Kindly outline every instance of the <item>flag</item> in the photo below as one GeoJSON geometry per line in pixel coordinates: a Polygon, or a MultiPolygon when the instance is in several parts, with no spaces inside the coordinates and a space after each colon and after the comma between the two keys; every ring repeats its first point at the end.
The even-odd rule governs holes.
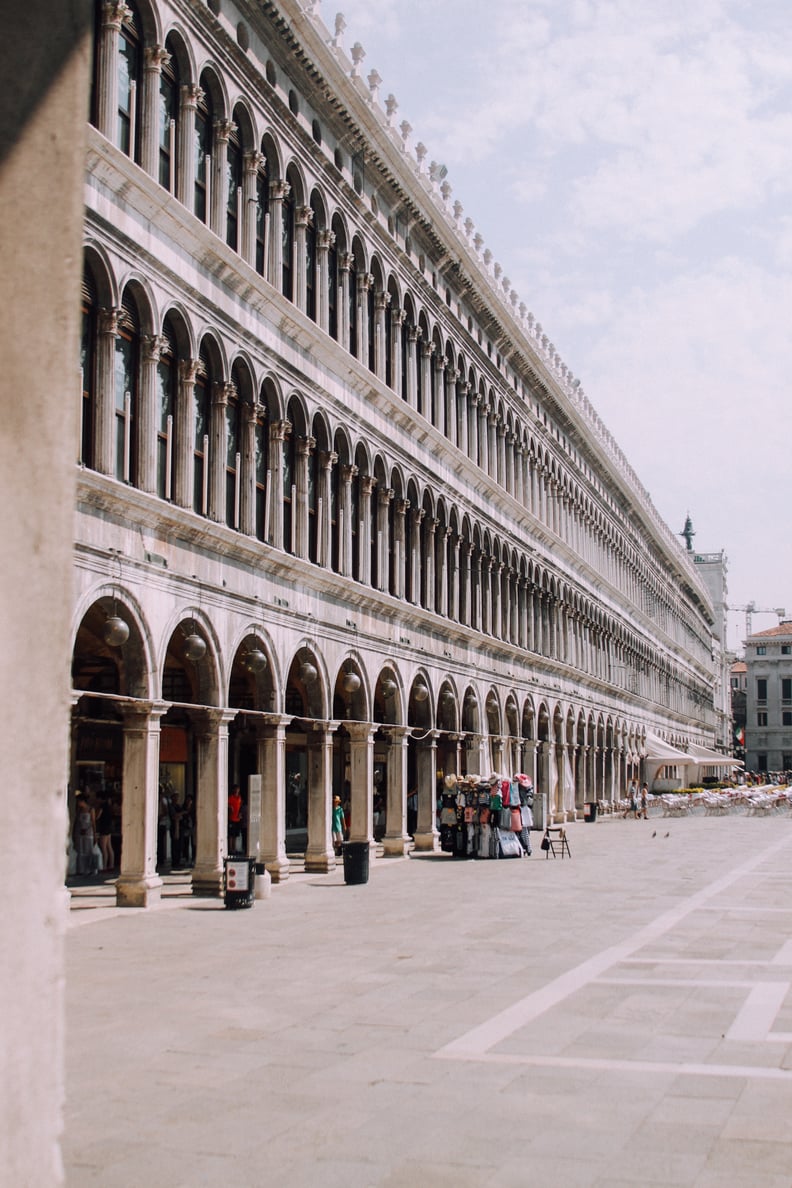
{"type": "Polygon", "coordinates": [[[744,745],[745,737],[744,728],[740,726],[735,729],[735,741],[740,745],[744,745]]]}

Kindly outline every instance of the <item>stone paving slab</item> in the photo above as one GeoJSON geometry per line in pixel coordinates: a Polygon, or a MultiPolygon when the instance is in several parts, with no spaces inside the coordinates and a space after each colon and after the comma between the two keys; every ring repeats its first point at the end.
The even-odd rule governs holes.
{"type": "Polygon", "coordinates": [[[68,1188],[200,1188],[204,1185],[384,1188],[675,1185],[775,1188],[792,1183],[792,818],[733,816],[640,821],[606,818],[569,827],[572,858],[496,862],[461,862],[445,855],[376,860],[367,885],[346,887],[340,869],[327,876],[296,874],[250,910],[228,911],[220,901],[193,900],[174,879],[156,910],[114,909],[111,886],[74,893],[67,937],[66,1163],[68,1188]]]}

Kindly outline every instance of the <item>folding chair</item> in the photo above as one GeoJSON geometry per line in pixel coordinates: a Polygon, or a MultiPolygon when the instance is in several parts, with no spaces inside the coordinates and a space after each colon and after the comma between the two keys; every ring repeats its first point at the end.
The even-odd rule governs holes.
{"type": "Polygon", "coordinates": [[[559,848],[562,859],[565,855],[571,858],[571,854],[565,828],[562,826],[547,826],[545,832],[545,838],[548,844],[545,850],[546,858],[552,853],[553,857],[557,857],[556,847],[559,848]]]}

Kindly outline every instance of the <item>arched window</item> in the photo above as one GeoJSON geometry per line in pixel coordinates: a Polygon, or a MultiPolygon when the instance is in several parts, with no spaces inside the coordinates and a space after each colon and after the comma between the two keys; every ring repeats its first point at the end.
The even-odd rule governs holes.
{"type": "Polygon", "coordinates": [[[283,545],[285,552],[294,553],[295,549],[295,542],[294,538],[295,522],[294,518],[296,498],[295,486],[296,478],[296,448],[295,435],[290,431],[283,442],[282,461],[283,535],[283,545]]]}
{"type": "Polygon", "coordinates": [[[157,440],[157,494],[165,500],[171,500],[173,487],[174,433],[178,373],[176,339],[171,322],[166,318],[162,333],[163,342],[156,371],[155,413],[157,440]]]}
{"type": "Polygon", "coordinates": [[[318,516],[317,512],[320,486],[320,451],[315,446],[310,450],[307,460],[307,500],[308,522],[308,555],[310,560],[315,563],[318,561],[318,516]]]}
{"type": "Polygon", "coordinates": [[[305,232],[306,303],[306,315],[314,321],[317,321],[317,295],[316,278],[317,256],[316,250],[317,234],[320,218],[320,213],[313,201],[311,205],[313,217],[308,220],[305,232]]]}
{"type": "Polygon", "coordinates": [[[159,183],[171,193],[176,193],[177,169],[177,157],[179,140],[180,84],[177,59],[173,47],[172,38],[165,43],[171,58],[162,65],[159,86],[158,136],[159,144],[159,183]]]}
{"type": "Polygon", "coordinates": [[[95,465],[96,370],[96,343],[98,306],[95,286],[91,275],[86,268],[83,277],[82,298],[81,349],[80,359],[81,373],[81,425],[79,463],[92,469],[95,465]]]}
{"type": "Polygon", "coordinates": [[[209,455],[209,429],[210,419],[209,396],[212,377],[208,361],[202,349],[199,358],[199,364],[193,390],[194,412],[193,467],[193,508],[197,513],[205,516],[208,511],[209,455]]]}
{"type": "Polygon", "coordinates": [[[140,122],[138,116],[142,86],[142,45],[141,40],[142,28],[139,15],[135,6],[131,1],[125,5],[126,13],[120,31],[118,45],[118,144],[122,152],[139,162],[140,122]]]}
{"type": "Polygon", "coordinates": [[[196,108],[194,142],[194,213],[203,223],[209,223],[211,202],[211,164],[213,125],[213,112],[210,95],[207,89],[201,87],[201,92],[196,108]]]}
{"type": "Polygon", "coordinates": [[[226,482],[226,524],[238,530],[240,521],[240,501],[241,491],[240,486],[241,472],[240,468],[242,432],[241,423],[241,404],[239,396],[239,386],[235,368],[234,381],[230,386],[225,408],[226,422],[226,458],[225,462],[226,482]]]}
{"type": "Polygon", "coordinates": [[[255,428],[255,535],[260,540],[265,540],[266,520],[266,498],[268,463],[269,428],[266,413],[261,411],[257,416],[255,428]]]}
{"type": "Polygon", "coordinates": [[[267,228],[269,217],[269,179],[266,158],[262,156],[262,162],[258,170],[256,180],[256,222],[255,226],[256,248],[255,269],[261,275],[266,276],[266,246],[267,228]]]}
{"type": "Polygon", "coordinates": [[[135,485],[137,478],[137,442],[138,370],[140,329],[137,309],[133,296],[125,292],[118,324],[118,333],[115,340],[114,371],[115,414],[114,421],[114,473],[118,480],[135,485]]]}
{"type": "Polygon", "coordinates": [[[230,134],[227,145],[227,195],[226,218],[226,241],[229,247],[236,251],[240,249],[239,237],[241,206],[243,191],[243,157],[238,130],[234,129],[230,134]]]}
{"type": "Polygon", "coordinates": [[[358,336],[357,329],[357,273],[354,258],[351,258],[348,276],[348,309],[349,337],[348,348],[351,355],[356,356],[358,336]]]}
{"type": "Polygon", "coordinates": [[[293,268],[294,220],[295,204],[292,189],[282,200],[282,293],[290,300],[294,301],[293,268]]]}
{"type": "Polygon", "coordinates": [[[327,260],[328,272],[327,282],[328,286],[328,332],[333,339],[338,340],[338,305],[337,298],[338,276],[338,255],[334,240],[328,250],[327,260]]]}

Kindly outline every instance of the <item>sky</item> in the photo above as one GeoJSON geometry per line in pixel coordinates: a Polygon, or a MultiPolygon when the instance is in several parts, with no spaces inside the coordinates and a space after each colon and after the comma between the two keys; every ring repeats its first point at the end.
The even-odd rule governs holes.
{"type": "MultiPolygon", "coordinates": [[[[737,607],[783,608],[792,619],[792,545],[789,540],[792,471],[792,23],[788,0],[453,0],[340,0],[346,23],[344,47],[364,46],[363,75],[376,68],[382,79],[379,96],[396,95],[399,121],[407,119],[432,160],[446,166],[453,191],[519,295],[542,326],[620,446],[670,529],[680,534],[690,513],[698,552],[725,552],[728,562],[728,645],[738,651],[745,636],[745,615],[737,607]]],[[[321,17],[332,32],[339,6],[323,0],[321,17]]],[[[774,627],[779,616],[756,612],[753,631],[774,627]]]]}

